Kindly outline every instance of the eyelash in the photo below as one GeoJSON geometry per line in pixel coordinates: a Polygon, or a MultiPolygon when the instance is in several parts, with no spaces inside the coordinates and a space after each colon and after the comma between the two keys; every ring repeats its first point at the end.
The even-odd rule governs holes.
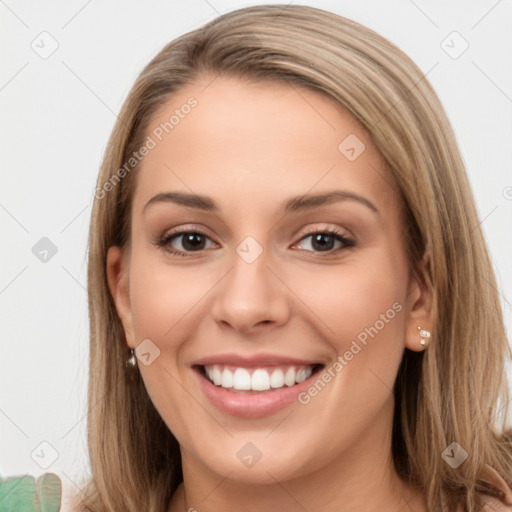
{"type": "MultiPolygon", "coordinates": [[[[180,251],[172,249],[168,247],[172,240],[186,234],[197,234],[209,238],[208,235],[199,229],[193,229],[191,230],[183,230],[167,234],[156,241],[156,245],[171,254],[176,256],[185,257],[189,254],[203,251],[204,249],[197,251],[180,251]]],[[[320,230],[317,229],[306,232],[305,234],[299,241],[299,242],[315,234],[322,234],[334,237],[338,241],[342,243],[343,247],[327,251],[314,251],[306,250],[306,252],[312,252],[320,254],[324,252],[328,255],[330,255],[343,249],[355,246],[355,242],[349,238],[345,237],[342,233],[335,229],[330,229],[320,230]]]]}

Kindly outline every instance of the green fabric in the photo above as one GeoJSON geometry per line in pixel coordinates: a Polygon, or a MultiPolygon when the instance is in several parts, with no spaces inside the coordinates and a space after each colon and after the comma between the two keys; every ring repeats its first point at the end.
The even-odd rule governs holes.
{"type": "Polygon", "coordinates": [[[12,477],[5,480],[0,478],[0,512],[59,512],[61,504],[61,482],[58,476],[52,473],[46,473],[41,476],[36,481],[33,476],[26,475],[21,477],[12,477]]]}

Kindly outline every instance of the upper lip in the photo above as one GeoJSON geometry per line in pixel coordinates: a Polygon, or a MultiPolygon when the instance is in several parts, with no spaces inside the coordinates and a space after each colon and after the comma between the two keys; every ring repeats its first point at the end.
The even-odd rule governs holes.
{"type": "Polygon", "coordinates": [[[191,366],[202,366],[218,364],[224,364],[242,367],[254,368],[268,366],[311,366],[323,364],[320,360],[311,360],[295,358],[274,354],[257,354],[249,356],[243,356],[239,354],[230,353],[218,354],[202,358],[193,362],[191,366]]]}

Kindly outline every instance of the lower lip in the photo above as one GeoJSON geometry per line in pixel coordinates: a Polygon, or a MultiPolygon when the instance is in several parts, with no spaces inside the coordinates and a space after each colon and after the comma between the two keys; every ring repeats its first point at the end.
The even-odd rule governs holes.
{"type": "Polygon", "coordinates": [[[306,390],[310,386],[313,379],[317,378],[319,372],[313,373],[309,378],[302,382],[290,387],[285,386],[277,389],[252,393],[239,393],[228,390],[220,386],[216,386],[203,376],[199,369],[194,369],[194,373],[199,380],[199,384],[204,393],[207,397],[217,408],[226,413],[231,415],[248,418],[254,418],[268,416],[282,410],[298,400],[298,395],[306,390]]]}

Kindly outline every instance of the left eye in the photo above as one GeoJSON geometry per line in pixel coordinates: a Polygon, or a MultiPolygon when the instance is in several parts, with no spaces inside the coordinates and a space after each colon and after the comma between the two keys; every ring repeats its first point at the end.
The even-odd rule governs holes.
{"type": "Polygon", "coordinates": [[[304,250],[312,250],[316,252],[326,252],[334,250],[334,246],[336,242],[340,243],[342,247],[354,246],[354,242],[335,231],[323,231],[309,234],[301,239],[302,241],[310,239],[308,246],[311,247],[304,250]]]}

